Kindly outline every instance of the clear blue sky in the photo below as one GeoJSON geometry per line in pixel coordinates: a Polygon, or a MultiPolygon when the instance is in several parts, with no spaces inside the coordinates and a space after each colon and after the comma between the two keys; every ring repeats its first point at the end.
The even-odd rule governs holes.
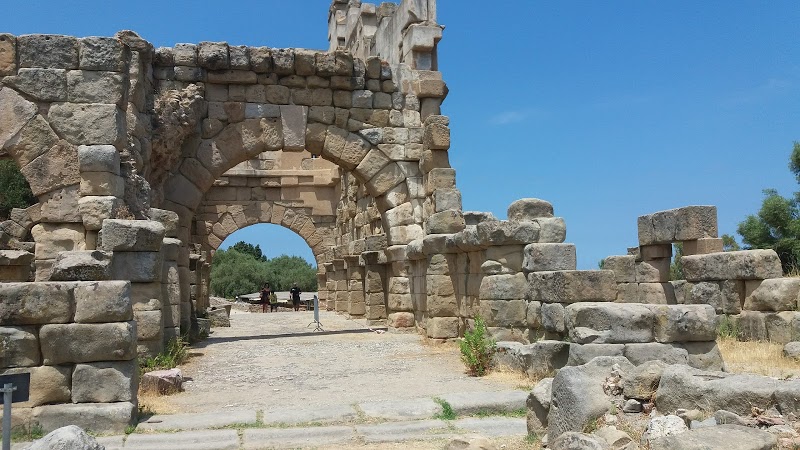
{"type": "MultiPolygon", "coordinates": [[[[447,26],[439,50],[440,69],[451,90],[442,111],[451,118],[452,137],[451,160],[466,210],[490,211],[504,219],[508,204],[521,197],[538,197],[553,202],[557,214],[567,219],[567,241],[578,245],[579,268],[593,268],[605,256],[625,253],[626,247],[637,245],[636,218],[643,214],[693,204],[717,205],[721,233],[734,234],[737,224],[760,207],[763,188],[776,188],[785,196],[797,190],[797,183],[786,167],[793,140],[800,140],[800,48],[797,37],[800,7],[795,0],[674,2],[635,0],[613,2],[508,0],[492,2],[470,0],[439,0],[439,22],[447,26]]],[[[328,0],[210,2],[206,1],[124,2],[114,0],[70,2],[29,0],[4,9],[0,31],[16,34],[57,33],[79,36],[110,35],[121,29],[132,29],[159,47],[204,40],[277,47],[326,48],[328,0]]],[[[243,240],[259,243],[270,257],[285,253],[311,257],[301,238],[276,226],[255,227],[230,236],[225,246],[243,240]]]]}

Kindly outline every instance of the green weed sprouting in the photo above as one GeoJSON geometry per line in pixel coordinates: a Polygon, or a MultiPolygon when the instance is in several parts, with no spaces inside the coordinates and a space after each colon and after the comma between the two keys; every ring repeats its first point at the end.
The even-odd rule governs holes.
{"type": "Polygon", "coordinates": [[[478,376],[483,376],[488,373],[491,366],[492,358],[496,350],[496,342],[488,334],[485,322],[481,317],[476,315],[475,320],[474,329],[466,331],[464,337],[459,343],[461,354],[461,359],[467,367],[471,375],[478,376]]]}

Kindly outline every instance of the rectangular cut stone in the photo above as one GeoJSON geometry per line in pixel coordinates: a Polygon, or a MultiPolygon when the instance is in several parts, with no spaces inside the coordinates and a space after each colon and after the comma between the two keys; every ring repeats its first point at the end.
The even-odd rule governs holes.
{"type": "Polygon", "coordinates": [[[131,401],[135,396],[138,374],[138,368],[135,360],[120,362],[99,362],[88,364],[77,364],[72,375],[72,402],[77,403],[106,403],[131,401]]]}
{"type": "Polygon", "coordinates": [[[73,308],[71,289],[76,283],[54,283],[0,283],[0,325],[36,325],[54,323],[65,323],[72,320],[73,308]]]}
{"type": "Polygon", "coordinates": [[[640,246],[639,256],[643,260],[650,260],[664,258],[672,258],[672,244],[660,244],[658,245],[644,245],[640,246]]]}
{"type": "Polygon", "coordinates": [[[281,105],[280,107],[282,124],[284,137],[284,150],[291,151],[301,151],[305,149],[305,140],[308,112],[308,108],[304,106],[288,105],[281,105]]]}
{"type": "Polygon", "coordinates": [[[33,409],[33,420],[39,424],[46,433],[68,425],[76,425],[85,430],[97,433],[122,434],[130,424],[134,421],[137,408],[135,404],[130,402],[117,402],[113,403],[91,403],[44,405],[33,409]]]}
{"type": "Polygon", "coordinates": [[[615,302],[618,303],[640,303],[639,294],[640,296],[639,287],[639,283],[617,283],[617,296],[615,302]]]}
{"type": "Polygon", "coordinates": [[[673,288],[670,283],[640,283],[638,288],[639,294],[639,298],[638,303],[647,304],[660,304],[664,305],[669,304],[676,304],[675,296],[673,288]]]}
{"type": "Polygon", "coordinates": [[[527,286],[525,276],[521,273],[511,275],[494,275],[484,276],[481,281],[479,296],[480,299],[497,300],[517,300],[524,299],[527,286]]]}
{"type": "Polygon", "coordinates": [[[637,262],[635,266],[636,268],[636,281],[642,283],[659,283],[668,282],[670,277],[670,266],[671,260],[668,258],[660,258],[637,262]]]}
{"type": "MultiPolygon", "coordinates": [[[[276,118],[281,117],[281,106],[264,103],[245,103],[245,118],[249,119],[258,118],[276,118]]],[[[285,131],[285,124],[284,126],[284,133],[285,131]]]]}
{"type": "Polygon", "coordinates": [[[17,37],[17,48],[20,67],[58,68],[59,69],[77,69],[79,65],[78,50],[78,42],[75,37],[59,35],[31,34],[17,37]]]}
{"type": "Polygon", "coordinates": [[[653,341],[653,327],[655,319],[655,315],[647,306],[634,304],[604,303],[587,302],[572,304],[566,307],[566,327],[572,342],[583,344],[609,344],[644,343],[653,341]]]}
{"type": "Polygon", "coordinates": [[[136,325],[133,321],[101,324],[62,324],[44,325],[40,331],[40,342],[45,365],[56,365],[70,363],[129,360],[136,357],[136,325]]]}
{"type": "Polygon", "coordinates": [[[115,252],[121,251],[152,252],[160,250],[165,236],[165,228],[163,224],[157,221],[139,220],[108,219],[103,222],[102,235],[102,249],[115,252]]]}
{"type": "Polygon", "coordinates": [[[107,281],[103,282],[81,282],[74,288],[75,310],[75,322],[84,323],[99,323],[128,321],[132,319],[131,293],[131,284],[127,281],[107,281]]]}
{"type": "Polygon", "coordinates": [[[541,301],[549,303],[564,303],[609,301],[613,302],[616,297],[616,284],[614,272],[609,270],[596,270],[594,271],[564,271],[536,272],[529,274],[529,290],[530,300],[541,301]]]}
{"type": "Polygon", "coordinates": [[[721,238],[701,238],[703,239],[692,240],[683,242],[683,256],[723,252],[724,250],[723,242],[721,238]]]}
{"type": "Polygon", "coordinates": [[[716,337],[716,314],[713,307],[709,305],[645,305],[655,314],[655,322],[654,333],[656,341],[662,343],[704,341],[714,341],[716,337]]]}
{"type": "Polygon", "coordinates": [[[636,257],[632,255],[623,255],[619,256],[610,256],[603,259],[602,269],[607,270],[611,270],[615,273],[615,278],[618,283],[634,283],[636,279],[635,261],[636,257]]]}
{"type": "Polygon", "coordinates": [[[741,251],[714,253],[701,255],[684,256],[682,260],[684,276],[689,281],[706,281],[739,279],[744,280],[779,278],[783,275],[781,264],[777,254],[772,250],[745,250],[741,251]]]}
{"type": "Polygon", "coordinates": [[[710,237],[717,237],[718,233],[716,206],[689,206],[687,207],[658,212],[653,214],[639,217],[638,222],[640,245],[661,244],[669,244],[676,241],[687,241],[710,237]]]}
{"type": "Polygon", "coordinates": [[[487,326],[494,327],[525,327],[527,323],[527,306],[525,300],[482,300],[479,309],[481,317],[485,319],[487,326]]]}
{"type": "Polygon", "coordinates": [[[160,252],[126,252],[118,251],[113,253],[112,266],[112,278],[116,280],[128,280],[132,282],[144,282],[160,281],[162,268],[162,256],[160,252]]]}
{"type": "Polygon", "coordinates": [[[4,327],[0,326],[0,347],[3,351],[0,354],[0,369],[12,367],[29,367],[41,364],[41,356],[38,337],[38,333],[36,327],[4,327]]]}
{"type": "Polygon", "coordinates": [[[774,279],[767,279],[762,282],[753,291],[749,293],[745,299],[744,307],[746,310],[765,311],[793,311],[798,309],[798,298],[800,295],[800,278],[776,278],[774,279]]]}
{"type": "Polygon", "coordinates": [[[429,338],[438,339],[442,339],[455,338],[459,336],[459,319],[456,317],[434,317],[428,319],[426,333],[429,338]]]}

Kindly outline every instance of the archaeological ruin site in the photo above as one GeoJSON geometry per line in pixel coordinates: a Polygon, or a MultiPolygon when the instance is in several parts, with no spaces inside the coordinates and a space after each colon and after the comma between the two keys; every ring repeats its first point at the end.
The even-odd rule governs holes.
{"type": "MultiPolygon", "coordinates": [[[[452,340],[464,335],[477,313],[484,318],[507,363],[533,374],[600,361],[624,361],[623,368],[657,360],[696,373],[726,369],[716,342],[720,317],[736,321],[742,338],[787,343],[800,337],[799,278],[783,278],[780,261],[773,250],[722,251],[715,206],[688,206],[638,217],[638,246],[608,257],[602,270],[576,270],[576,246],[566,242],[566,224],[551,204],[532,195],[507,206],[507,221],[485,212],[463,211],[455,169],[449,165],[450,129],[441,108],[449,89],[437,67],[437,46],[444,28],[436,22],[436,0],[404,0],[399,4],[334,0],[329,11],[328,50],[232,46],[220,41],[156,48],[134,32],[124,30],[111,37],[76,37],[56,35],[0,35],[0,157],[16,161],[39,203],[13,212],[0,227],[0,373],[31,372],[31,400],[14,409],[15,421],[39,423],[47,431],[72,423],[102,432],[121,432],[137,419],[137,357],[159,354],[169,340],[203,326],[201,317],[209,306],[209,268],[215,251],[232,232],[259,223],[279,224],[302,236],[317,258],[320,303],[329,310],[435,340],[452,340]],[[685,281],[669,281],[673,243],[682,243],[685,281]]],[[[573,429],[562,404],[529,418],[529,427],[548,429],[551,438],[573,429]]],[[[786,402],[770,391],[762,408],[778,404],[782,414],[800,413],[800,385],[786,402]]]]}

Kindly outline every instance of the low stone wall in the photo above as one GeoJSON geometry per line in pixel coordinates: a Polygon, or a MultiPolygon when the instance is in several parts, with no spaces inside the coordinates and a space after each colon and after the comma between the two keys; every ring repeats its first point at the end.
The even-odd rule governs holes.
{"type": "Polygon", "coordinates": [[[31,372],[31,396],[28,402],[16,404],[13,409],[13,424],[39,423],[46,432],[72,423],[99,432],[122,432],[135,417],[138,374],[136,359],[137,328],[131,303],[131,283],[127,281],[0,283],[0,374],[31,372]]]}

